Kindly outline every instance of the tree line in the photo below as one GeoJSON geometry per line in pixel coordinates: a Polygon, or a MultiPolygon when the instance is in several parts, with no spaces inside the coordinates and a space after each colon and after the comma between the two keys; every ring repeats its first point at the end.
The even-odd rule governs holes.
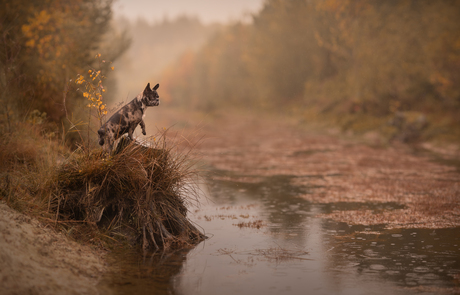
{"type": "Polygon", "coordinates": [[[205,109],[212,109],[230,105],[259,108],[280,109],[314,109],[317,113],[346,114],[364,114],[377,117],[387,116],[399,111],[415,111],[427,114],[439,114],[450,119],[451,124],[459,124],[460,117],[460,2],[453,0],[432,1],[428,0],[391,0],[387,1],[371,0],[267,0],[262,9],[249,24],[238,23],[228,26],[213,36],[199,52],[185,55],[163,73],[162,93],[178,104],[205,109]]]}

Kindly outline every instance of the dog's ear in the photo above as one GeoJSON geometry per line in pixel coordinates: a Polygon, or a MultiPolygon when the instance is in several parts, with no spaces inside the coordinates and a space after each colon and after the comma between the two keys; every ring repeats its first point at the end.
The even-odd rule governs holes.
{"type": "Polygon", "coordinates": [[[156,84],[153,89],[153,90],[157,90],[159,88],[159,84],[156,84]]]}
{"type": "Polygon", "coordinates": [[[151,92],[152,90],[150,88],[150,84],[149,82],[144,90],[144,92],[151,92]]]}

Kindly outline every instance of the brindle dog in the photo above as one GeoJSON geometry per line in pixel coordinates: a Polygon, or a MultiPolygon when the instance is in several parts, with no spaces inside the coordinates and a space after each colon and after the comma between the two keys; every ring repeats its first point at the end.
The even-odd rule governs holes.
{"type": "Polygon", "coordinates": [[[146,135],[144,119],[145,113],[147,107],[158,106],[160,102],[159,100],[159,96],[156,90],[159,88],[159,84],[158,84],[150,90],[150,83],[148,83],[144,91],[114,114],[110,118],[98,131],[99,139],[99,143],[107,152],[111,152],[115,141],[124,134],[128,132],[128,137],[133,141],[133,133],[138,124],[140,124],[143,134],[146,135]]]}

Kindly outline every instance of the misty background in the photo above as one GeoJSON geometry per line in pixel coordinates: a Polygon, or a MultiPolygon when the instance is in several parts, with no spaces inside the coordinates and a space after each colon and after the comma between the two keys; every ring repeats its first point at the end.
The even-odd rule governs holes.
{"type": "Polygon", "coordinates": [[[114,25],[119,31],[127,32],[131,39],[130,48],[115,64],[119,70],[114,73],[118,81],[125,81],[118,84],[117,88],[121,94],[125,95],[124,99],[130,99],[143,89],[142,85],[148,82],[156,83],[160,78],[163,71],[182,55],[196,53],[198,49],[202,47],[209,38],[226,24],[238,22],[251,22],[252,14],[258,12],[263,6],[263,0],[247,0],[225,1],[200,0],[190,1],[185,0],[165,1],[130,1],[120,0],[113,3],[114,19],[114,25]]]}
{"type": "Polygon", "coordinates": [[[460,134],[460,2],[454,0],[428,1],[399,0],[382,2],[377,0],[343,1],[336,0],[294,1],[269,0],[263,1],[102,1],[79,0],[72,3],[54,0],[49,3],[19,1],[2,3],[1,22],[3,34],[1,54],[3,98],[2,122],[26,117],[34,110],[45,112],[51,121],[58,122],[70,112],[77,117],[85,99],[67,81],[97,65],[93,55],[100,53],[108,63],[101,65],[107,75],[104,101],[111,105],[132,99],[144,88],[147,82],[160,84],[162,107],[173,107],[208,113],[230,108],[278,113],[297,118],[301,122],[325,122],[356,134],[374,130],[389,138],[404,141],[439,138],[458,141],[460,134]],[[66,102],[62,98],[64,90],[66,94],[66,102]]]}

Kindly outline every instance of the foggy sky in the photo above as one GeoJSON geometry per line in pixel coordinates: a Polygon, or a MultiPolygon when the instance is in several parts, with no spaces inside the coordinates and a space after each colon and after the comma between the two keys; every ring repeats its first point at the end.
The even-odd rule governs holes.
{"type": "Polygon", "coordinates": [[[225,22],[244,19],[245,14],[258,12],[262,8],[263,0],[116,0],[113,6],[115,17],[124,16],[132,20],[136,20],[139,16],[151,23],[159,22],[166,17],[172,19],[182,15],[196,16],[204,23],[221,22],[225,22]]]}

